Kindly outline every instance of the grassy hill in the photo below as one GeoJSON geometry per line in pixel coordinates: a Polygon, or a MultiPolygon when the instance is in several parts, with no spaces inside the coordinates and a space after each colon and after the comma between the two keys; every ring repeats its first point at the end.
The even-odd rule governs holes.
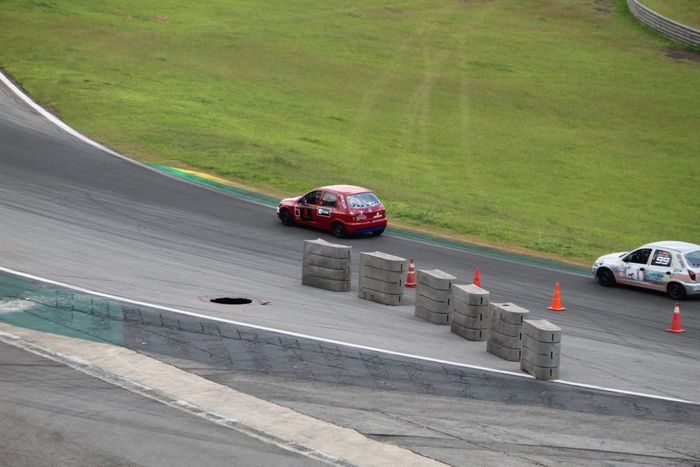
{"type": "Polygon", "coordinates": [[[641,0],[642,4],[663,15],[670,19],[685,25],[696,29],[700,29],[700,3],[696,0],[641,0]]]}
{"type": "Polygon", "coordinates": [[[53,109],[68,123],[117,150],[147,162],[200,169],[278,195],[294,195],[320,184],[353,183],[371,187],[384,199],[395,222],[440,232],[459,238],[527,249],[587,262],[600,253],[629,248],[648,240],[677,239],[700,243],[699,177],[700,173],[700,61],[675,59],[666,54],[671,44],[642,26],[628,13],[623,0],[410,0],[391,2],[359,0],[277,2],[160,0],[155,2],[64,0],[0,0],[0,65],[41,103],[53,109]]]}

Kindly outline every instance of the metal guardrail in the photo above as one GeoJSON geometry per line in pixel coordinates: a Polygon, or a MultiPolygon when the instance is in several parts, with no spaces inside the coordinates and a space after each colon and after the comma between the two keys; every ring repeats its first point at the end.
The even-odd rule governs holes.
{"type": "Polygon", "coordinates": [[[695,29],[669,19],[658,13],[643,5],[637,0],[627,0],[627,4],[630,11],[638,20],[670,39],[683,44],[698,48],[700,48],[700,30],[695,29]]]}

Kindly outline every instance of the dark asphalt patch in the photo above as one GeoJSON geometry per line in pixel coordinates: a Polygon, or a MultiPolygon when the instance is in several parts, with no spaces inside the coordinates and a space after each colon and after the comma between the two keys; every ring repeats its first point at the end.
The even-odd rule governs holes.
{"type": "Polygon", "coordinates": [[[668,47],[666,53],[666,55],[678,61],[686,60],[700,62],[700,52],[694,51],[687,49],[668,47]]]}
{"type": "Polygon", "coordinates": [[[254,301],[248,298],[234,297],[224,297],[218,298],[210,299],[210,302],[219,304],[228,305],[239,305],[250,304],[254,301]]]}

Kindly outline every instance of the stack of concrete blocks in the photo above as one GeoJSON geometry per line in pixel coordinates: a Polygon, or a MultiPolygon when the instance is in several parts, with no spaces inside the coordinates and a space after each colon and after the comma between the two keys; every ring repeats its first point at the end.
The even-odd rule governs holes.
{"type": "Polygon", "coordinates": [[[375,251],[376,252],[363,252],[360,256],[359,283],[359,298],[394,306],[401,305],[403,301],[404,283],[408,267],[408,261],[403,258],[375,251]]]}
{"type": "Polygon", "coordinates": [[[511,303],[503,303],[501,304],[492,304],[489,326],[489,332],[487,342],[487,351],[507,361],[520,361],[521,357],[523,320],[528,317],[529,311],[511,303]]]}
{"type": "Polygon", "coordinates": [[[520,369],[532,375],[541,380],[551,380],[559,378],[560,351],[561,337],[561,328],[545,320],[529,320],[525,319],[523,323],[522,355],[520,363],[520,369]]]}
{"type": "Polygon", "coordinates": [[[472,341],[483,341],[487,338],[490,310],[489,306],[491,293],[473,284],[469,285],[453,285],[452,289],[451,306],[451,332],[458,335],[463,338],[472,341]]]}
{"type": "Polygon", "coordinates": [[[419,318],[434,324],[445,325],[449,324],[450,318],[451,293],[452,283],[456,277],[437,269],[432,270],[418,270],[416,276],[416,281],[415,316],[419,318]]]}
{"type": "Polygon", "coordinates": [[[302,284],[333,291],[342,292],[350,290],[351,282],[351,271],[350,267],[351,257],[351,247],[327,242],[319,238],[315,240],[304,240],[304,247],[302,273],[302,284]]]}

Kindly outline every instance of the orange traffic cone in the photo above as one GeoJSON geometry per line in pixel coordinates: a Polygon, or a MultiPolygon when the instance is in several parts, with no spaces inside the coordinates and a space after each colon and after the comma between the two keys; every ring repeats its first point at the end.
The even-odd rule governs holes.
{"type": "Polygon", "coordinates": [[[556,311],[564,311],[566,308],[562,306],[560,292],[560,285],[558,281],[555,285],[555,288],[553,296],[552,303],[548,308],[549,310],[556,311]]]}
{"type": "Polygon", "coordinates": [[[473,284],[479,287],[481,287],[480,276],[480,269],[478,268],[476,268],[473,280],[473,284]]]}
{"type": "Polygon", "coordinates": [[[409,265],[409,267],[407,277],[405,283],[405,287],[408,288],[416,288],[416,279],[415,268],[413,259],[411,259],[409,265]]]}
{"type": "Polygon", "coordinates": [[[686,331],[681,327],[681,317],[680,312],[679,305],[680,304],[676,303],[674,309],[672,320],[670,327],[665,330],[673,333],[681,333],[686,331]]]}

